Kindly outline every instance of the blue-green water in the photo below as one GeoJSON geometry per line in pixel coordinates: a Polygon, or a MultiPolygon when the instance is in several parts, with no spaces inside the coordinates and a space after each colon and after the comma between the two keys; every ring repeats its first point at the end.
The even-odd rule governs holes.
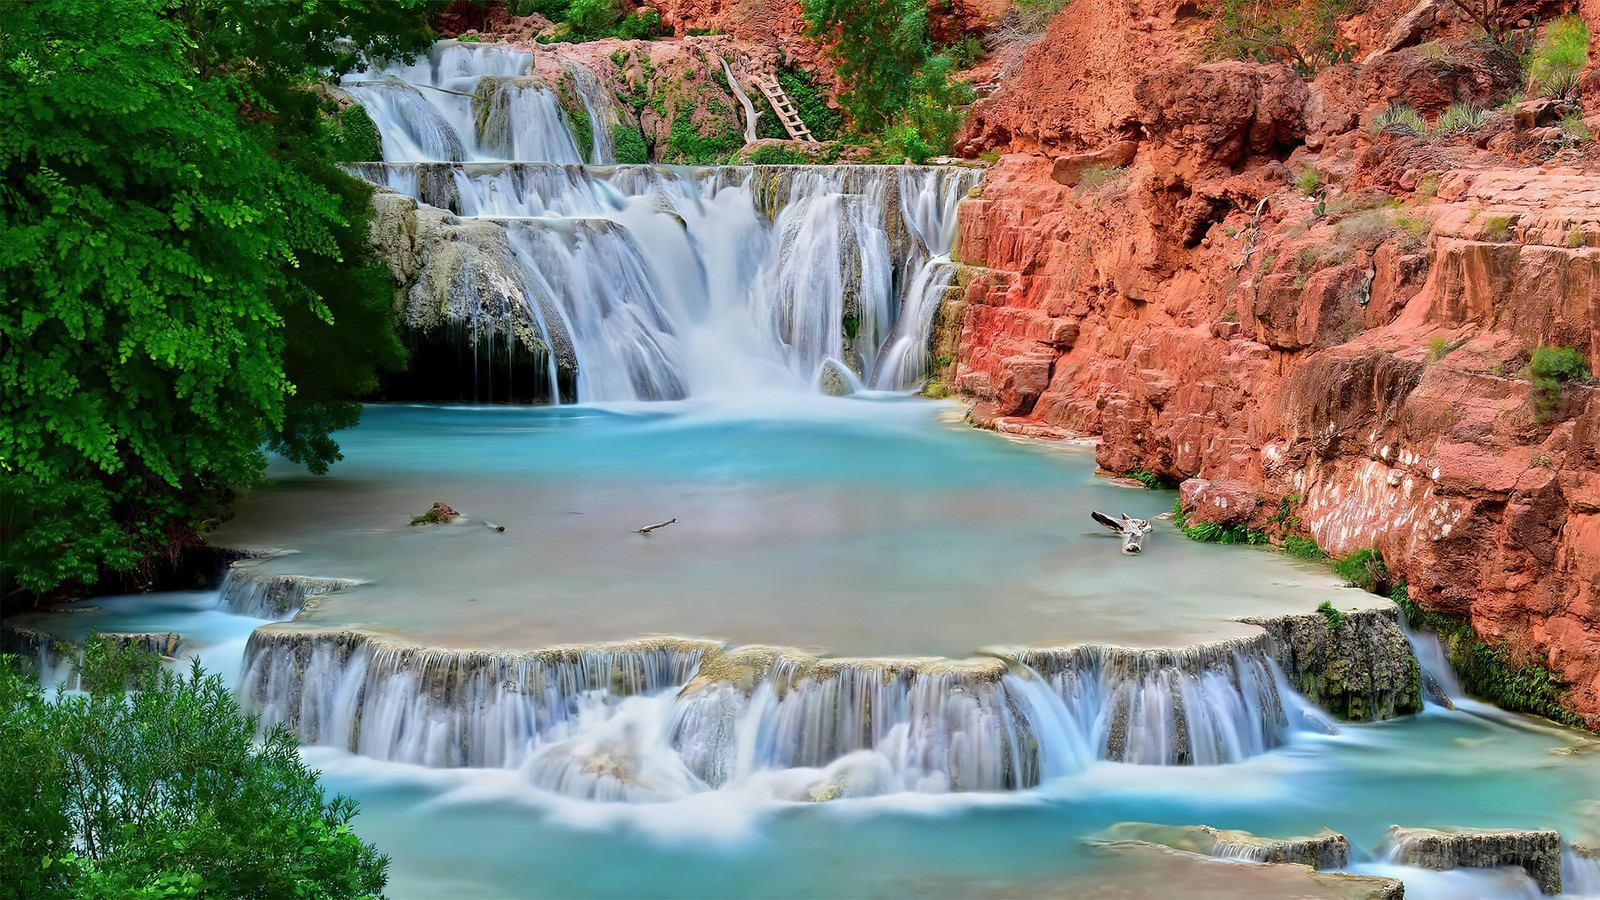
{"type": "MultiPolygon", "coordinates": [[[[1262,550],[1194,545],[1162,526],[1142,557],[1126,557],[1086,519],[1089,508],[1151,516],[1170,506],[1171,494],[1117,488],[1094,476],[1089,452],[1020,444],[947,423],[938,405],[891,401],[796,400],[780,409],[679,406],[646,410],[376,408],[342,441],[348,458],[325,480],[289,474],[245,502],[225,539],[301,551],[273,562],[284,571],[363,578],[364,587],[330,598],[312,617],[436,644],[533,648],[560,640],[606,640],[660,632],[819,647],[842,653],[969,653],[985,645],[1097,640],[1170,641],[1239,631],[1228,617],[1355,597],[1323,573],[1262,550]],[[410,529],[405,522],[437,499],[457,507],[468,524],[410,529]],[[629,530],[676,516],[680,522],[646,538],[629,530]]],[[[1171,767],[1100,763],[1026,791],[953,794],[908,792],[811,804],[780,800],[758,780],[663,803],[596,803],[539,790],[522,769],[433,769],[318,747],[303,751],[329,786],[363,804],[356,830],[393,856],[391,892],[395,897],[1230,897],[1335,896],[1324,886],[1286,882],[1265,867],[1211,863],[1091,848],[1084,840],[1121,821],[1211,825],[1285,837],[1328,827],[1349,835],[1363,865],[1404,876],[1414,897],[1521,896],[1521,876],[1386,869],[1372,854],[1388,825],[1553,827],[1580,843],[1600,838],[1600,768],[1588,737],[1467,703],[1386,724],[1342,726],[1337,736],[1294,732],[1285,746],[1229,766],[1171,767]]],[[[50,617],[56,630],[178,630],[190,637],[207,666],[236,679],[244,637],[260,622],[215,611],[210,592],[94,601],[100,613],[50,617]]]]}

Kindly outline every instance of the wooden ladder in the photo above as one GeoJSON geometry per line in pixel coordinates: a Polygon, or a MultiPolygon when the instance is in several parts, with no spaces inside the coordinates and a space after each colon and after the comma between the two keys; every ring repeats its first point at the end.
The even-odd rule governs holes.
{"type": "Polygon", "coordinates": [[[763,72],[747,77],[757,85],[778,115],[787,132],[793,140],[813,143],[817,142],[801,118],[776,77],[763,72]]]}

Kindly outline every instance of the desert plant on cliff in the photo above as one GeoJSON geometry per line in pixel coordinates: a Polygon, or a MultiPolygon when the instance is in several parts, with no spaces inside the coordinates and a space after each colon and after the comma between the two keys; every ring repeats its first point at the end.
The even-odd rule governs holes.
{"type": "Polygon", "coordinates": [[[1207,54],[1216,59],[1239,59],[1265,63],[1278,62],[1290,64],[1302,77],[1310,77],[1324,67],[1347,62],[1354,57],[1355,46],[1343,39],[1336,26],[1339,20],[1361,10],[1357,0],[1291,0],[1285,3],[1264,3],[1259,0],[1219,0],[1212,12],[1207,44],[1207,54]]]}
{"type": "Polygon", "coordinates": [[[1581,111],[1573,111],[1562,116],[1559,123],[1560,129],[1565,140],[1572,143],[1583,143],[1592,139],[1591,131],[1581,111]]]}
{"type": "Polygon", "coordinates": [[[1333,563],[1334,573],[1353,586],[1372,592],[1383,593],[1388,589],[1390,581],[1388,571],[1381,553],[1375,549],[1366,549],[1337,559],[1333,563]]]}
{"type": "Polygon", "coordinates": [[[1541,346],[1534,351],[1529,366],[1529,372],[1533,387],[1533,399],[1537,418],[1541,421],[1546,420],[1555,413],[1559,406],[1563,386],[1569,382],[1586,380],[1591,376],[1583,353],[1575,348],[1541,346]]]}
{"type": "Polygon", "coordinates": [[[1485,218],[1480,226],[1480,238],[1486,241],[1497,242],[1505,242],[1512,239],[1515,220],[1512,216],[1498,215],[1485,218]]]}
{"type": "Polygon", "coordinates": [[[1434,132],[1443,135],[1454,135],[1474,131],[1484,125],[1488,119],[1488,112],[1463,101],[1459,101],[1450,105],[1437,119],[1434,126],[1434,132]]]}
{"type": "Polygon", "coordinates": [[[1315,166],[1308,164],[1299,168],[1294,174],[1292,179],[1297,191],[1306,196],[1312,196],[1318,193],[1323,187],[1323,179],[1315,166]]]}
{"type": "Polygon", "coordinates": [[[1569,14],[1551,21],[1533,52],[1528,65],[1528,89],[1531,93],[1560,100],[1570,99],[1577,93],[1581,75],[1587,65],[1590,31],[1586,23],[1575,15],[1569,14]]]}
{"type": "Polygon", "coordinates": [[[371,897],[380,893],[386,881],[387,859],[351,833],[349,823],[357,810],[350,800],[326,797],[314,773],[305,767],[292,736],[278,729],[258,743],[253,722],[242,714],[221,678],[203,673],[197,662],[186,676],[127,658],[136,654],[92,642],[81,666],[87,693],[46,697],[38,684],[20,674],[13,657],[0,657],[0,805],[8,814],[0,840],[0,881],[7,895],[93,897],[371,897]]]}
{"type": "Polygon", "coordinates": [[[1393,103],[1373,120],[1373,129],[1376,134],[1392,134],[1419,137],[1426,135],[1429,129],[1426,121],[1408,102],[1401,101],[1393,103]]]}

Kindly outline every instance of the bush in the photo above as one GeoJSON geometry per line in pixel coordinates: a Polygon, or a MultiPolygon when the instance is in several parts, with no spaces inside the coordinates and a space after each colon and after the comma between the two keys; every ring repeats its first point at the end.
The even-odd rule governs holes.
{"type": "MultiPolygon", "coordinates": [[[[813,136],[821,141],[832,140],[839,135],[841,128],[841,117],[839,111],[828,106],[826,94],[816,86],[811,75],[803,69],[780,69],[777,76],[780,84],[790,99],[796,111],[813,136]]],[[[787,135],[774,112],[763,118],[761,124],[775,126],[778,133],[771,136],[787,140],[787,135]]]]}
{"type": "Polygon", "coordinates": [[[733,124],[724,130],[710,135],[703,134],[693,122],[689,107],[684,107],[674,119],[669,132],[666,162],[674,164],[699,165],[713,165],[744,145],[743,133],[733,124]]]}
{"type": "Polygon", "coordinates": [[[0,838],[0,883],[26,896],[133,897],[369,897],[378,895],[386,881],[387,859],[349,831],[356,805],[344,798],[327,799],[314,773],[302,764],[293,738],[279,729],[257,744],[254,723],[243,715],[220,678],[204,674],[196,663],[187,676],[160,669],[152,657],[116,650],[100,639],[91,639],[80,669],[88,692],[48,701],[38,685],[18,673],[14,658],[0,658],[0,789],[8,822],[0,838]],[[132,678],[134,690],[124,689],[124,678],[132,678]]]}
{"type": "Polygon", "coordinates": [[[648,8],[644,8],[631,15],[624,18],[616,30],[616,36],[625,40],[650,40],[662,35],[661,17],[658,11],[648,8]]]}
{"type": "Polygon", "coordinates": [[[1474,131],[1484,125],[1488,118],[1488,112],[1463,101],[1459,101],[1449,106],[1437,119],[1433,130],[1443,135],[1452,135],[1474,131]]]}
{"type": "Polygon", "coordinates": [[[1314,166],[1308,164],[1302,167],[1294,173],[1293,182],[1297,190],[1302,194],[1308,196],[1315,195],[1323,186],[1323,181],[1321,175],[1314,166]]]}
{"type": "Polygon", "coordinates": [[[1351,585],[1371,592],[1382,593],[1389,588],[1389,575],[1381,553],[1375,549],[1365,549],[1338,559],[1333,563],[1334,573],[1351,585]]]}
{"type": "Polygon", "coordinates": [[[1319,561],[1328,559],[1326,555],[1312,539],[1295,536],[1289,536],[1283,540],[1282,548],[1286,554],[1296,558],[1311,561],[1319,561]]]}
{"type": "Polygon", "coordinates": [[[617,0],[572,0],[562,19],[576,37],[601,37],[610,36],[613,27],[623,16],[617,0]]]}
{"type": "Polygon", "coordinates": [[[833,44],[828,53],[837,61],[839,78],[846,87],[839,98],[857,129],[865,133],[877,133],[891,125],[907,104],[915,78],[931,51],[927,30],[927,4],[921,0],[881,0],[865,4],[854,0],[803,0],[807,36],[833,44]]]}
{"type": "Polygon", "coordinates": [[[619,122],[614,125],[612,131],[612,143],[617,162],[621,164],[644,164],[648,162],[648,150],[641,130],[631,125],[619,122]]]}
{"type": "Polygon", "coordinates": [[[1486,241],[1499,242],[1505,242],[1511,239],[1515,222],[1513,217],[1501,215],[1487,218],[1480,227],[1480,237],[1486,241]]]}
{"type": "Polygon", "coordinates": [[[1207,45],[1208,56],[1218,59],[1236,59],[1266,63],[1288,61],[1302,77],[1310,77],[1324,67],[1351,61],[1356,48],[1341,37],[1336,25],[1339,19],[1359,11],[1358,0],[1302,0],[1285,4],[1264,4],[1248,0],[1221,0],[1213,11],[1207,45]]]}
{"type": "Polygon", "coordinates": [[[1373,128],[1376,134],[1384,133],[1419,137],[1425,136],[1429,130],[1426,120],[1408,103],[1402,101],[1391,105],[1374,119],[1373,128]]]}
{"type": "Polygon", "coordinates": [[[1533,385],[1533,398],[1537,417],[1542,422],[1554,413],[1559,405],[1562,386],[1569,381],[1584,381],[1591,376],[1583,353],[1577,349],[1562,347],[1540,347],[1535,350],[1529,366],[1530,377],[1533,385]]]}
{"type": "Polygon", "coordinates": [[[1587,65],[1590,34],[1588,26],[1577,16],[1568,14],[1554,20],[1548,25],[1542,38],[1535,47],[1528,65],[1528,89],[1530,93],[1561,100],[1573,98],[1578,89],[1582,72],[1587,65]]]}
{"type": "Polygon", "coordinates": [[[804,165],[815,161],[807,154],[789,147],[774,145],[764,145],[757,148],[749,154],[748,163],[754,165],[804,165]]]}

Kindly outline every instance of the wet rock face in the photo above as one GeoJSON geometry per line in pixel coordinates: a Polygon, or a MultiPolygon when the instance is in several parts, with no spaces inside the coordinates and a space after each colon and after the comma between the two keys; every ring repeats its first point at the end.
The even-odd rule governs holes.
{"type": "Polygon", "coordinates": [[[1398,608],[1367,610],[1345,613],[1338,627],[1320,614],[1245,620],[1264,627],[1270,636],[1274,657],[1294,688],[1337,718],[1348,721],[1380,721],[1422,711],[1421,668],[1398,622],[1398,608]]]}
{"type": "Polygon", "coordinates": [[[1562,893],[1560,835],[1554,831],[1483,830],[1469,829],[1440,830],[1394,826],[1389,830],[1388,840],[1394,847],[1392,859],[1399,863],[1438,870],[1516,866],[1525,869],[1544,895],[1554,895],[1562,893]]]}
{"type": "Polygon", "coordinates": [[[1345,868],[1349,861],[1349,841],[1344,835],[1325,829],[1315,835],[1277,839],[1261,837],[1242,831],[1217,829],[1210,826],[1171,826],[1133,822],[1115,824],[1108,832],[1112,840],[1136,840],[1209,856],[1271,864],[1298,864],[1321,870],[1345,868]]]}

